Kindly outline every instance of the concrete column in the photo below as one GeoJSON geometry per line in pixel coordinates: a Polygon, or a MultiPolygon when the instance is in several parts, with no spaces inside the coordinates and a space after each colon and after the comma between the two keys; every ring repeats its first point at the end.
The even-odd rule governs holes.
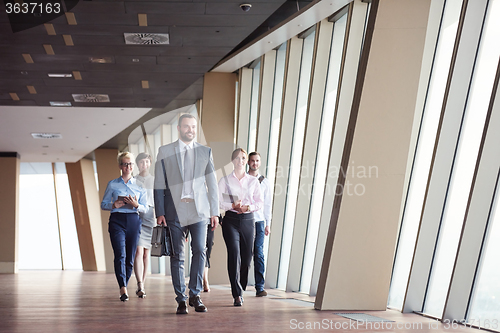
{"type": "Polygon", "coordinates": [[[105,262],[105,256],[103,238],[103,231],[100,210],[100,202],[94,175],[93,164],[92,160],[82,159],[75,163],[66,163],[66,166],[72,199],[79,242],[82,261],[82,266],[84,271],[103,271],[106,269],[105,262]]]}
{"type": "Polygon", "coordinates": [[[0,254],[0,273],[17,273],[18,269],[17,265],[18,255],[19,197],[20,155],[15,152],[0,152],[0,184],[2,184],[2,189],[0,192],[0,208],[2,215],[0,222],[0,254]]]}
{"type": "MultiPolygon", "coordinates": [[[[217,180],[232,170],[232,163],[230,165],[231,153],[234,149],[235,95],[235,91],[237,75],[232,73],[206,73],[204,78],[202,110],[201,115],[203,132],[207,143],[212,149],[215,168],[217,171],[217,180]]],[[[210,283],[217,284],[225,284],[229,283],[227,272],[227,260],[226,249],[221,230],[220,225],[215,231],[214,244],[210,259],[211,265],[209,276],[210,283]]]]}
{"type": "Polygon", "coordinates": [[[397,236],[407,163],[426,33],[430,4],[431,0],[373,0],[360,66],[341,166],[344,173],[340,174],[337,186],[343,189],[343,193],[335,197],[318,289],[315,307],[322,310],[386,310],[393,260],[397,236]]]}
{"type": "MultiPolygon", "coordinates": [[[[101,202],[108,183],[110,180],[118,178],[121,174],[117,164],[118,149],[96,149],[94,152],[97,170],[99,189],[99,204],[101,202]]],[[[108,231],[108,224],[110,213],[111,212],[102,210],[101,211],[102,230],[103,238],[103,242],[105,257],[105,267],[107,273],[114,273],[114,266],[113,261],[114,257],[108,231]]]]}

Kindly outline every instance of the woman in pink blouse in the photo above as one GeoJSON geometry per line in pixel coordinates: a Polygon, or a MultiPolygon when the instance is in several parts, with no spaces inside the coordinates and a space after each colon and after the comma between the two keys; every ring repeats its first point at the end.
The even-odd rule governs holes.
{"type": "Polygon", "coordinates": [[[219,198],[220,208],[226,211],[225,215],[222,222],[222,230],[227,249],[228,265],[228,274],[231,285],[232,295],[234,299],[234,306],[241,306],[243,302],[242,292],[246,289],[249,269],[253,254],[253,250],[255,230],[255,221],[252,213],[261,209],[263,205],[263,198],[258,179],[246,173],[247,158],[248,158],[246,151],[240,147],[232,152],[232,162],[234,166],[234,171],[226,177],[221,178],[218,184],[219,188],[219,198]]]}

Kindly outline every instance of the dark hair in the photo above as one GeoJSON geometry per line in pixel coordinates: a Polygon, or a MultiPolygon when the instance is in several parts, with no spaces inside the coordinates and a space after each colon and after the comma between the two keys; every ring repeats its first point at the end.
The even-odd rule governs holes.
{"type": "Polygon", "coordinates": [[[143,159],[149,159],[152,164],[152,158],[150,154],[143,152],[144,153],[140,153],[137,157],[136,160],[136,164],[139,164],[139,161],[143,159]]]}
{"type": "Polygon", "coordinates": [[[242,152],[246,155],[248,156],[247,152],[242,148],[239,148],[235,149],[232,153],[231,157],[231,161],[235,159],[240,152],[242,152]]]}
{"type": "Polygon", "coordinates": [[[257,155],[260,157],[261,157],[260,153],[256,152],[250,152],[252,153],[248,154],[248,158],[250,159],[250,157],[257,155]]]}
{"type": "Polygon", "coordinates": [[[179,118],[178,123],[179,127],[182,123],[183,119],[188,118],[196,119],[196,117],[191,114],[185,113],[187,114],[182,114],[179,118]]]}

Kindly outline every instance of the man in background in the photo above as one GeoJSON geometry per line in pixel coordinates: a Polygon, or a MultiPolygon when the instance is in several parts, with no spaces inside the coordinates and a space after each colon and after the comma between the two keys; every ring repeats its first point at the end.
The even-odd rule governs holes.
{"type": "Polygon", "coordinates": [[[268,296],[264,288],[265,279],[264,278],[265,269],[264,252],[263,253],[264,238],[269,235],[272,212],[272,192],[269,180],[259,173],[259,169],[261,165],[260,153],[256,152],[251,152],[248,161],[249,169],[248,174],[258,178],[263,196],[264,201],[264,205],[262,209],[254,213],[256,223],[255,226],[254,261],[254,271],[256,295],[258,297],[268,296]]]}

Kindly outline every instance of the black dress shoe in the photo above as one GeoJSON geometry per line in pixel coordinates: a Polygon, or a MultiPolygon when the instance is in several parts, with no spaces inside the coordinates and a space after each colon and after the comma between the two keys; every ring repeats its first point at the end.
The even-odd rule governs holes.
{"type": "Polygon", "coordinates": [[[243,302],[243,297],[241,296],[234,298],[234,304],[232,305],[237,306],[242,306],[243,302]]]}
{"type": "Polygon", "coordinates": [[[178,305],[177,309],[176,314],[188,314],[188,311],[186,301],[182,301],[178,303],[178,305]]]}
{"type": "Polygon", "coordinates": [[[129,297],[128,298],[128,294],[125,293],[120,296],[120,300],[123,302],[128,301],[129,297]]]}
{"type": "Polygon", "coordinates": [[[196,312],[206,312],[207,310],[207,309],[202,302],[200,296],[198,295],[194,296],[189,298],[189,305],[193,307],[194,307],[196,312]]]}

